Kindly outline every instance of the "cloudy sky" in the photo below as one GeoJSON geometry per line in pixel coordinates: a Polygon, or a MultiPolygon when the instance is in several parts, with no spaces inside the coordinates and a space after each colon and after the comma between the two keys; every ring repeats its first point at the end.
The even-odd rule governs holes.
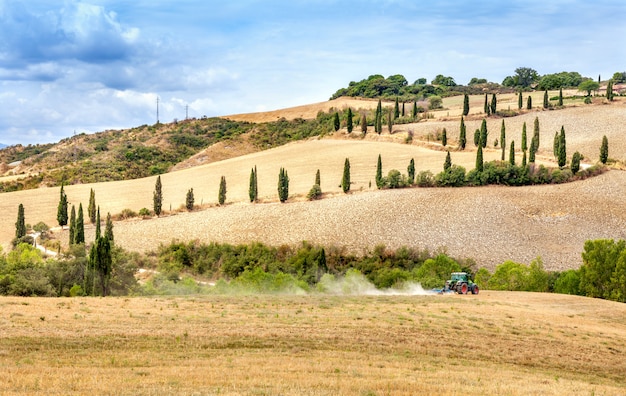
{"type": "Polygon", "coordinates": [[[438,74],[454,77],[458,84],[467,84],[473,76],[499,83],[519,66],[532,67],[541,74],[575,70],[586,76],[608,78],[616,71],[626,71],[626,51],[622,45],[626,32],[626,3],[622,0],[426,1],[408,0],[287,0],[178,0],[174,1],[122,0],[0,0],[0,144],[22,144],[54,142],[77,133],[131,127],[156,122],[156,100],[158,96],[161,123],[184,118],[187,105],[189,117],[214,116],[276,109],[326,100],[338,89],[373,74],[403,74],[410,83],[423,76],[430,81],[438,74]]]}

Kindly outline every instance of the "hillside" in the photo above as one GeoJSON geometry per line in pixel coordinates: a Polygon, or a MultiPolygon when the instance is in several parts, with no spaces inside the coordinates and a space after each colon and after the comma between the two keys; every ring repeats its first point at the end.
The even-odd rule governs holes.
{"type": "Polygon", "coordinates": [[[146,298],[1,298],[0,365],[4,368],[0,391],[4,395],[37,394],[87,394],[106,385],[107,393],[123,395],[180,394],[207,394],[336,395],[495,394],[518,395],[623,395],[626,390],[625,377],[626,305],[597,299],[554,294],[485,291],[476,296],[372,295],[283,295],[164,297],[146,298]]]}

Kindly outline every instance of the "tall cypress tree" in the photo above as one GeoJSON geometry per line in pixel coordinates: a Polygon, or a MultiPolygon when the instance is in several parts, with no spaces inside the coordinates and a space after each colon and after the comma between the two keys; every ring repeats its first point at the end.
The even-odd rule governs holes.
{"type": "Polygon", "coordinates": [[[522,137],[521,148],[523,152],[526,152],[527,148],[528,150],[527,143],[527,131],[526,122],[523,123],[522,132],[522,137]]]}
{"type": "Polygon", "coordinates": [[[481,145],[480,136],[480,130],[478,129],[476,129],[474,133],[474,142],[475,146],[483,146],[481,145]]]}
{"type": "Polygon", "coordinates": [[[105,232],[104,236],[112,243],[114,240],[113,228],[113,224],[110,212],[108,212],[105,227],[105,232]]]}
{"type": "Polygon", "coordinates": [[[480,137],[480,145],[484,148],[485,148],[487,144],[488,134],[486,119],[483,119],[482,124],[481,122],[480,137]]]}
{"type": "Polygon", "coordinates": [[[562,125],[559,140],[559,144],[558,163],[559,167],[564,167],[566,164],[567,159],[566,154],[566,141],[564,128],[562,125]]]}
{"type": "Polygon", "coordinates": [[[402,109],[401,113],[402,117],[405,117],[405,102],[403,102],[402,105],[402,109]]]}
{"type": "Polygon", "coordinates": [[[335,112],[333,122],[334,130],[337,131],[340,129],[340,122],[339,113],[337,112],[335,112]]]}
{"type": "Polygon", "coordinates": [[[88,215],[91,223],[94,224],[96,220],[96,210],[95,195],[95,191],[92,189],[90,189],[90,195],[88,207],[88,215]]]}
{"type": "Polygon", "coordinates": [[[466,127],[465,125],[463,116],[462,115],[460,127],[459,142],[459,147],[463,150],[465,149],[466,145],[466,127]]]}
{"type": "Polygon", "coordinates": [[[376,179],[375,178],[377,188],[381,190],[384,186],[384,180],[382,174],[382,162],[381,155],[379,154],[377,162],[376,179]]]}
{"type": "Polygon", "coordinates": [[[382,130],[382,107],[381,100],[379,99],[376,110],[375,117],[374,125],[375,127],[375,131],[377,134],[381,134],[382,130]]]}
{"type": "Polygon", "coordinates": [[[284,202],[288,199],[289,191],[289,180],[287,172],[284,168],[281,167],[279,172],[278,191],[279,198],[280,202],[284,202]]]}
{"type": "Polygon", "coordinates": [[[544,92],[543,101],[543,108],[545,109],[549,108],[549,101],[547,88],[544,92]]]}
{"type": "Polygon", "coordinates": [[[16,231],[15,236],[18,243],[20,239],[26,236],[26,232],[25,217],[24,208],[23,204],[20,203],[18,207],[18,211],[16,225],[16,231]]]}
{"type": "Polygon", "coordinates": [[[256,165],[255,167],[251,169],[251,171],[249,183],[249,196],[250,202],[256,202],[257,198],[256,183],[256,165]]]}
{"type": "Polygon", "coordinates": [[[478,172],[483,172],[484,168],[483,153],[482,146],[479,145],[478,148],[477,152],[476,161],[475,167],[478,172]]]}
{"type": "Polygon", "coordinates": [[[609,80],[607,87],[606,96],[609,101],[613,101],[614,99],[613,87],[613,83],[612,80],[609,80]]]}
{"type": "Polygon", "coordinates": [[[351,108],[348,108],[347,117],[347,129],[348,133],[351,133],[353,130],[353,114],[351,108]]]}
{"type": "Polygon", "coordinates": [[[79,245],[77,244],[85,243],[84,222],[84,214],[83,210],[82,203],[79,204],[78,214],[76,219],[75,228],[75,234],[74,236],[75,244],[79,245]]]}
{"type": "Polygon", "coordinates": [[[442,132],[442,144],[444,147],[447,146],[447,131],[445,127],[442,132]]]}
{"type": "Polygon", "coordinates": [[[526,151],[523,151],[522,167],[526,167],[527,163],[527,158],[526,151]]]}
{"type": "Polygon", "coordinates": [[[412,114],[412,118],[415,119],[416,119],[418,114],[417,103],[415,100],[413,104],[412,114]]]}
{"type": "Polygon", "coordinates": [[[89,255],[89,266],[95,270],[98,273],[100,281],[101,296],[107,296],[108,294],[109,285],[112,269],[112,263],[111,242],[106,236],[97,239],[92,246],[89,255]]]}
{"type": "Polygon", "coordinates": [[[509,162],[511,166],[515,166],[515,148],[514,141],[512,141],[510,147],[510,149],[509,162]]]}
{"type": "Polygon", "coordinates": [[[451,167],[452,165],[450,152],[448,149],[446,156],[443,167],[444,171],[448,171],[451,167]]]}
{"type": "Polygon", "coordinates": [[[101,237],[101,222],[100,209],[98,205],[96,217],[96,221],[95,226],[96,226],[95,233],[95,239],[99,239],[97,238],[101,237]]]}
{"type": "Polygon", "coordinates": [[[64,191],[64,186],[62,183],[60,193],[60,197],[57,210],[57,218],[58,224],[62,227],[68,224],[68,204],[67,197],[64,191]]]}
{"type": "Polygon", "coordinates": [[[75,207],[76,206],[72,205],[69,223],[69,245],[73,245],[75,243],[76,225],[76,212],[75,207]]]}
{"type": "Polygon", "coordinates": [[[537,149],[539,148],[540,136],[540,127],[538,117],[536,117],[534,121],[533,132],[533,136],[535,137],[536,135],[537,145],[537,149]]]}
{"type": "Polygon", "coordinates": [[[186,196],[186,208],[188,211],[192,211],[194,208],[195,199],[194,196],[193,188],[191,188],[187,191],[186,196]]]}
{"type": "Polygon", "coordinates": [[[523,105],[523,101],[522,92],[520,89],[518,96],[518,109],[522,109],[523,105]]]}
{"type": "Polygon", "coordinates": [[[388,130],[389,134],[392,134],[393,130],[393,119],[391,109],[390,109],[388,113],[388,121],[387,119],[388,126],[388,130]]]}
{"type": "Polygon", "coordinates": [[[364,136],[367,134],[367,120],[366,115],[364,112],[362,115],[360,125],[361,123],[361,131],[364,136]]]}
{"type": "Polygon", "coordinates": [[[414,184],[415,180],[415,163],[413,158],[411,158],[410,162],[407,168],[408,180],[409,184],[412,185],[414,184]]]}
{"type": "Polygon", "coordinates": [[[503,118],[501,126],[500,141],[502,151],[501,155],[501,159],[503,162],[505,158],[506,138],[506,132],[504,119],[503,118]]]}
{"type": "Polygon", "coordinates": [[[343,192],[346,193],[350,191],[350,163],[348,158],[346,158],[344,163],[344,167],[342,181],[341,185],[342,187],[343,192]]]}
{"type": "Polygon", "coordinates": [[[462,115],[466,117],[469,113],[469,108],[470,110],[469,103],[469,97],[467,93],[465,95],[464,93],[463,111],[462,115]]]}
{"type": "Polygon", "coordinates": [[[226,181],[225,176],[221,176],[218,195],[218,201],[219,205],[224,205],[226,198],[227,189],[226,186],[226,181]]]}
{"type": "Polygon", "coordinates": [[[153,193],[153,208],[155,215],[160,216],[160,215],[162,211],[162,202],[163,198],[162,191],[162,187],[160,175],[158,175],[155,184],[155,189],[153,193]]]}
{"type": "Polygon", "coordinates": [[[562,86],[559,90],[559,93],[558,106],[563,106],[563,95],[562,86]]]}
{"type": "Polygon", "coordinates": [[[605,134],[602,139],[602,141],[600,151],[600,161],[602,164],[606,164],[608,160],[609,151],[608,144],[608,140],[605,134]]]}
{"type": "Polygon", "coordinates": [[[398,97],[397,96],[395,100],[394,111],[394,119],[395,119],[399,118],[400,114],[399,103],[398,97]]]}
{"type": "Polygon", "coordinates": [[[497,102],[496,95],[495,92],[492,96],[491,105],[491,114],[494,115],[496,114],[497,108],[497,102]]]}
{"type": "Polygon", "coordinates": [[[531,110],[532,108],[532,98],[530,94],[529,95],[527,99],[527,110],[531,110]]]}
{"type": "Polygon", "coordinates": [[[319,186],[321,186],[321,180],[320,171],[318,168],[316,173],[315,180],[315,184],[319,186]]]}
{"type": "Polygon", "coordinates": [[[489,113],[490,109],[488,99],[488,95],[489,94],[485,93],[484,106],[484,113],[487,114],[489,113]]]}
{"type": "Polygon", "coordinates": [[[554,136],[553,141],[553,155],[555,159],[558,159],[559,152],[559,148],[560,140],[559,132],[557,131],[554,136]]]}

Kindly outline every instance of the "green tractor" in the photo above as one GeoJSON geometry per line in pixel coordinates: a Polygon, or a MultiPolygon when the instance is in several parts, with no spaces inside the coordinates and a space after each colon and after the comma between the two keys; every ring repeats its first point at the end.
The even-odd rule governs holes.
{"type": "Polygon", "coordinates": [[[479,287],[471,280],[466,272],[455,272],[451,274],[451,279],[446,281],[445,286],[443,290],[445,292],[455,292],[459,294],[467,294],[468,292],[472,294],[479,294],[479,287]]]}

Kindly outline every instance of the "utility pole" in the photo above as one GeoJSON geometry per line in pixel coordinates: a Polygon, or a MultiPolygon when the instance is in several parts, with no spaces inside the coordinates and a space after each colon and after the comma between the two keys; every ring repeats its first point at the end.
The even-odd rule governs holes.
{"type": "Polygon", "coordinates": [[[190,106],[186,105],[186,115],[185,120],[188,120],[188,107],[190,106]]]}
{"type": "Polygon", "coordinates": [[[159,121],[159,98],[157,95],[156,102],[156,122],[158,125],[159,121]]]}

